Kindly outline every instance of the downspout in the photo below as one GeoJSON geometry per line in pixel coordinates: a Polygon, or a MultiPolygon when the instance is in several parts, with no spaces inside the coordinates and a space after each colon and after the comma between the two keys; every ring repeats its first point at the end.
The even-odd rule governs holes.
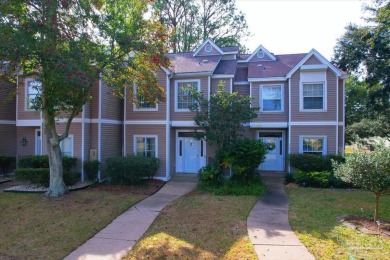
{"type": "Polygon", "coordinates": [[[336,85],[336,118],[336,155],[339,154],[339,79],[337,76],[336,85]]]}
{"type": "MultiPolygon", "coordinates": [[[[99,76],[99,95],[98,114],[98,160],[101,164],[101,120],[102,106],[101,101],[102,103],[102,94],[101,96],[102,90],[102,82],[101,73],[99,76]]],[[[101,179],[101,171],[99,167],[98,176],[98,180],[100,183],[101,179]]]]}
{"type": "Polygon", "coordinates": [[[166,181],[170,180],[171,174],[170,170],[171,168],[171,154],[170,152],[171,148],[170,127],[170,79],[173,75],[167,73],[166,76],[166,90],[167,94],[166,103],[166,152],[165,150],[166,156],[166,181]]]}
{"type": "Polygon", "coordinates": [[[343,128],[343,134],[342,139],[343,137],[342,141],[343,139],[342,146],[342,155],[344,155],[345,151],[345,102],[346,98],[345,93],[345,80],[344,78],[342,83],[343,91],[343,105],[342,103],[343,107],[343,123],[342,121],[343,125],[342,124],[343,128]]]}
{"type": "Polygon", "coordinates": [[[126,139],[126,135],[127,127],[126,129],[127,112],[127,90],[125,87],[124,92],[124,107],[123,124],[123,146],[122,155],[124,158],[127,154],[126,139]]]}
{"type": "MultiPolygon", "coordinates": [[[[286,156],[291,154],[291,78],[288,78],[288,154],[286,154],[286,156]]],[[[288,164],[288,170],[289,174],[291,171],[291,167],[289,162],[288,164]]]]}
{"type": "Polygon", "coordinates": [[[81,177],[82,181],[85,181],[84,169],[83,164],[84,166],[85,156],[85,144],[84,146],[85,140],[85,109],[85,105],[83,105],[82,118],[82,139],[81,146],[82,144],[81,153],[81,161],[82,166],[81,171],[81,177]]]}

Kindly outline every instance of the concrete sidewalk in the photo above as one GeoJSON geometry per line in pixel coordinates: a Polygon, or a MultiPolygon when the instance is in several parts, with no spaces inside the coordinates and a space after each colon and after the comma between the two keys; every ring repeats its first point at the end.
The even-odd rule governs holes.
{"type": "Polygon", "coordinates": [[[273,260],[287,259],[291,260],[300,259],[298,260],[315,259],[314,257],[298,239],[290,227],[288,217],[288,199],[284,190],[284,175],[279,173],[263,173],[262,178],[268,189],[268,194],[260,198],[250,213],[247,222],[248,234],[255,248],[256,253],[260,259],[273,260]]]}
{"type": "Polygon", "coordinates": [[[73,259],[84,260],[88,259],[93,260],[103,259],[105,260],[112,259],[121,259],[136,243],[146,231],[164,207],[169,203],[177,198],[182,196],[191,191],[196,187],[197,181],[197,176],[175,176],[167,183],[155,194],[141,201],[133,206],[115,219],[110,224],[66,257],[65,260],[75,260],[73,259]]]}

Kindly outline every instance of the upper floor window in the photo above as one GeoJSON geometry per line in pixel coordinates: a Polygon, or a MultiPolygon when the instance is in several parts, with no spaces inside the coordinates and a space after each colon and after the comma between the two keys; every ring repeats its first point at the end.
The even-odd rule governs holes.
{"type": "Polygon", "coordinates": [[[326,137],[300,137],[300,152],[306,154],[310,154],[325,155],[326,153],[326,137]]]}
{"type": "Polygon", "coordinates": [[[152,157],[157,157],[157,136],[136,136],[134,137],[135,141],[135,145],[134,147],[135,149],[135,153],[137,156],[152,157]]]}
{"type": "Polygon", "coordinates": [[[318,82],[314,83],[302,83],[302,103],[301,108],[304,110],[325,110],[325,87],[323,82],[318,82]]]}
{"type": "Polygon", "coordinates": [[[283,111],[283,98],[282,100],[283,94],[282,85],[272,85],[268,86],[261,86],[261,104],[260,102],[261,111],[268,112],[279,112],[283,111]]]}
{"type": "Polygon", "coordinates": [[[73,135],[69,135],[69,136],[60,142],[60,146],[61,150],[63,156],[66,156],[73,157],[73,135]]]}
{"type": "Polygon", "coordinates": [[[192,89],[196,89],[200,92],[200,80],[177,80],[175,83],[175,111],[189,111],[191,104],[192,106],[195,102],[194,98],[190,95],[190,93],[192,89]]]}
{"type": "Polygon", "coordinates": [[[34,79],[29,79],[27,80],[26,81],[26,109],[31,110],[33,105],[34,100],[39,93],[41,89],[42,83],[34,79]]]}
{"type": "Polygon", "coordinates": [[[136,86],[135,89],[136,96],[138,103],[136,104],[134,104],[134,110],[140,110],[151,111],[155,111],[158,109],[157,104],[156,102],[153,103],[145,99],[142,93],[138,91],[138,89],[136,86]]]}

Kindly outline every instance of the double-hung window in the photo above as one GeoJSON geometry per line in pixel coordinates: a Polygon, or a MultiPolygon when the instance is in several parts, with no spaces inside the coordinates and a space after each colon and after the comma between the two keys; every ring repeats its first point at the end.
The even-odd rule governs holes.
{"type": "Polygon", "coordinates": [[[178,111],[189,111],[190,108],[195,102],[194,98],[191,95],[191,90],[195,89],[196,90],[200,91],[200,81],[198,80],[179,80],[175,82],[175,110],[178,111]]]}
{"type": "Polygon", "coordinates": [[[155,136],[136,136],[134,137],[135,141],[135,153],[137,156],[152,157],[157,157],[157,137],[155,136]]]}
{"type": "Polygon", "coordinates": [[[30,79],[26,80],[26,108],[29,110],[31,110],[34,102],[34,100],[37,96],[40,93],[42,84],[38,81],[33,79],[30,79]]]}
{"type": "Polygon", "coordinates": [[[145,110],[152,111],[157,110],[157,103],[155,102],[153,103],[149,101],[145,98],[143,93],[136,87],[135,88],[137,103],[138,104],[134,104],[135,108],[134,110],[145,110]]]}
{"type": "Polygon", "coordinates": [[[326,137],[301,137],[300,140],[300,152],[304,154],[310,154],[325,155],[326,153],[326,137]]]}
{"type": "Polygon", "coordinates": [[[62,152],[62,156],[74,157],[73,156],[73,135],[69,135],[69,136],[60,142],[60,147],[62,152]]]}
{"type": "Polygon", "coordinates": [[[324,96],[325,90],[324,83],[322,82],[317,82],[315,83],[302,83],[302,106],[303,110],[324,110],[325,108],[325,94],[324,96]]]}
{"type": "Polygon", "coordinates": [[[283,111],[282,103],[282,85],[271,85],[267,86],[261,86],[261,104],[260,102],[261,111],[268,112],[279,112],[283,111]]]}

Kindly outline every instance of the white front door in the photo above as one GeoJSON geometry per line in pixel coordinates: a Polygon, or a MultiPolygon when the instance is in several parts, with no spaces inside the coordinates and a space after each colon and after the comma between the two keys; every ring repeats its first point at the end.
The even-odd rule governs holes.
{"type": "Polygon", "coordinates": [[[42,142],[41,138],[41,133],[40,129],[35,129],[35,155],[41,155],[41,146],[42,142]]]}
{"type": "Polygon", "coordinates": [[[267,145],[268,149],[268,153],[266,154],[266,158],[264,162],[260,165],[260,170],[269,171],[284,171],[284,159],[283,138],[281,137],[260,137],[260,141],[261,140],[267,145]]]}
{"type": "Polygon", "coordinates": [[[177,141],[176,164],[176,172],[194,173],[198,173],[199,169],[205,166],[206,161],[205,158],[205,141],[196,139],[192,137],[178,137],[177,141]]]}

